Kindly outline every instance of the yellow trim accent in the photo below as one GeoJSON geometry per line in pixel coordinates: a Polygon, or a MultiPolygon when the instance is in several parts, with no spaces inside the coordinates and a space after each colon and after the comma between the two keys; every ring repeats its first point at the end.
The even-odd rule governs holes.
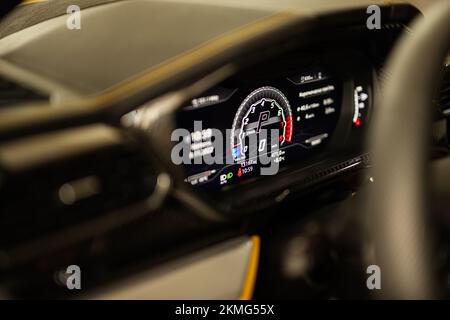
{"type": "Polygon", "coordinates": [[[40,3],[47,2],[47,0],[25,0],[21,2],[20,5],[26,5],[40,3]]]}
{"type": "Polygon", "coordinates": [[[251,236],[252,246],[252,250],[250,258],[248,263],[247,274],[242,290],[240,297],[240,300],[251,300],[253,296],[253,293],[256,281],[257,274],[259,262],[260,250],[260,236],[251,236]]]}

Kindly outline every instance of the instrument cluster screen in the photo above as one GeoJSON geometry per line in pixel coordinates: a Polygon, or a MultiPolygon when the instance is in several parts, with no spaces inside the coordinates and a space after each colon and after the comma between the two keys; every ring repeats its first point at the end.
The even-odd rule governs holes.
{"type": "Polygon", "coordinates": [[[171,139],[176,145],[171,156],[179,158],[178,163],[184,166],[186,174],[186,183],[210,189],[224,189],[266,175],[276,174],[290,164],[297,163],[324,147],[330,139],[340,118],[342,99],[342,83],[327,70],[313,69],[267,81],[239,84],[228,81],[207,91],[203,95],[190,100],[177,114],[177,126],[180,130],[171,139]]]}

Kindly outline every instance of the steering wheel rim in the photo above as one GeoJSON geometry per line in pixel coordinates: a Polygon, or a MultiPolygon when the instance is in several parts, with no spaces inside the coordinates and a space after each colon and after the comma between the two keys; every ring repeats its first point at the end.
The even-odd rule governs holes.
{"type": "Polygon", "coordinates": [[[370,140],[374,166],[373,172],[374,182],[368,201],[368,225],[375,247],[376,263],[380,266],[382,279],[381,297],[399,299],[425,299],[437,297],[439,292],[433,275],[432,246],[430,227],[426,214],[429,202],[428,191],[428,151],[430,139],[432,109],[425,106],[430,105],[438,83],[438,78],[445,58],[450,49],[450,1],[444,1],[439,3],[427,13],[426,19],[420,18],[412,25],[413,33],[408,33],[403,36],[390,59],[386,71],[387,79],[379,97],[370,140]]]}

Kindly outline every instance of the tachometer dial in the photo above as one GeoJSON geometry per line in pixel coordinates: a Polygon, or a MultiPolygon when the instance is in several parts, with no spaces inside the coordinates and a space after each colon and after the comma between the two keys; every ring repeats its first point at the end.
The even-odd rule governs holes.
{"type": "Polygon", "coordinates": [[[274,128],[278,130],[277,143],[276,145],[280,147],[291,142],[292,136],[292,113],[291,108],[287,99],[282,92],[275,88],[267,86],[255,90],[249,94],[241,104],[234,118],[231,134],[231,148],[235,161],[240,161],[251,158],[259,153],[270,151],[273,144],[271,140],[271,133],[274,128]],[[266,130],[262,135],[263,129],[266,130]],[[249,143],[253,141],[256,144],[249,143]]]}

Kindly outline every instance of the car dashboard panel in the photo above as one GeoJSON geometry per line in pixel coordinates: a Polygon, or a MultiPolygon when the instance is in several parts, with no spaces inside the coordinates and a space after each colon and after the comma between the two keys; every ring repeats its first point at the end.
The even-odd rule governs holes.
{"type": "Polygon", "coordinates": [[[185,182],[196,188],[209,191],[227,190],[292,169],[298,169],[311,164],[311,160],[321,161],[331,154],[350,148],[353,140],[361,140],[369,118],[372,99],[372,80],[373,68],[366,58],[357,52],[342,52],[335,55],[322,55],[313,53],[306,55],[295,55],[253,67],[240,73],[187,102],[176,114],[178,131],[171,138],[178,144],[171,157],[179,157],[185,170],[185,182]]]}
{"type": "MultiPolygon", "coordinates": [[[[83,19],[83,29],[63,51],[40,45],[44,39],[61,44],[66,37],[61,28],[50,28],[66,18],[60,16],[3,39],[0,46],[26,34],[30,40],[19,47],[10,48],[0,58],[0,76],[42,91],[50,103],[30,110],[19,105],[4,111],[1,118],[1,187],[7,191],[0,202],[1,247],[0,268],[4,276],[9,276],[8,293],[18,297],[74,297],[60,280],[68,262],[85,267],[82,295],[93,293],[146,270],[159,275],[157,266],[176,272],[180,259],[191,263],[201,249],[226,242],[219,250],[234,258],[234,245],[247,254],[253,246],[259,250],[259,240],[252,243],[241,235],[258,235],[275,243],[301,219],[322,218],[322,211],[351,196],[367,178],[362,168],[369,163],[364,141],[370,125],[378,84],[382,79],[384,63],[398,36],[417,12],[408,6],[388,5],[383,7],[383,27],[369,32],[366,26],[366,12],[364,7],[300,16],[273,34],[273,28],[264,29],[260,36],[232,42],[229,47],[214,36],[256,19],[267,12],[247,13],[237,8],[225,12],[242,14],[238,20],[226,19],[219,6],[197,7],[191,11],[206,18],[168,36],[161,29],[148,31],[148,16],[154,15],[168,24],[193,19],[183,14],[186,6],[176,6],[178,12],[168,21],[162,13],[171,13],[176,4],[136,0],[89,8],[83,19]],[[19,81],[5,67],[5,62],[37,74],[19,81]],[[120,27],[120,37],[110,27],[119,16],[128,21],[130,12],[136,13],[132,23],[120,27]],[[261,174],[272,165],[254,162],[260,155],[273,160],[277,170],[261,174]],[[185,56],[175,56],[180,49],[196,56],[194,63],[185,56]],[[87,98],[72,104],[64,102],[71,95],[87,98]],[[112,34],[115,39],[99,46],[97,40],[112,34]],[[165,63],[157,68],[159,61],[156,49],[161,49],[165,63]],[[66,64],[74,54],[82,64],[66,64]],[[215,19],[223,20],[212,29],[205,28],[215,19]],[[199,35],[195,40],[184,35],[192,33],[199,35]],[[239,239],[229,248],[227,240],[239,239]],[[264,129],[277,134],[264,136],[264,129]],[[196,49],[197,42],[207,43],[196,49]],[[218,49],[209,53],[208,46],[218,49]]],[[[224,263],[220,264],[228,273],[230,265],[238,267],[235,274],[248,269],[249,261],[224,263]]],[[[273,260],[266,242],[262,242],[262,259],[273,260]]],[[[263,283],[265,261],[261,260],[257,283],[263,283]]]]}

